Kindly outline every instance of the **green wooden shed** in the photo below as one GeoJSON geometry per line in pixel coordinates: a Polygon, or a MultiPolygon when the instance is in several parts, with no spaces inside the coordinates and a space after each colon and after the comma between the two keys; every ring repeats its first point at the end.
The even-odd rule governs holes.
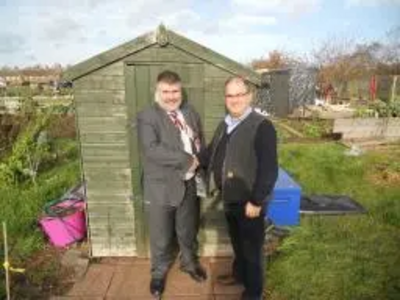
{"type": "MultiPolygon", "coordinates": [[[[119,256],[136,256],[145,257],[149,254],[146,214],[146,202],[142,195],[140,157],[139,159],[137,136],[134,122],[136,113],[152,102],[157,74],[166,69],[177,72],[181,76],[185,95],[202,117],[207,139],[209,140],[216,126],[225,114],[224,99],[224,83],[227,78],[235,74],[245,77],[256,87],[260,85],[260,75],[248,68],[174,32],[161,25],[154,31],[143,35],[129,42],[93,57],[68,69],[63,78],[73,82],[73,90],[82,167],[82,178],[86,184],[88,234],[92,257],[119,256]]],[[[223,255],[230,253],[230,248],[220,204],[214,199],[202,199],[202,223],[199,236],[201,254],[207,256],[223,255]]]]}

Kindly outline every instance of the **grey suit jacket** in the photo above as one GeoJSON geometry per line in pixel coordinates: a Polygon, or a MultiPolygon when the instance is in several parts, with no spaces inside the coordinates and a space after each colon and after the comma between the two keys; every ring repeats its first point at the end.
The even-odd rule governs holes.
{"type": "MultiPolygon", "coordinates": [[[[173,206],[178,206],[183,199],[185,191],[185,187],[183,179],[185,174],[192,164],[192,156],[186,153],[184,150],[179,131],[174,125],[167,114],[158,104],[154,103],[154,105],[138,113],[137,120],[137,126],[143,172],[143,184],[145,201],[160,205],[173,206]]],[[[201,147],[204,147],[204,137],[200,118],[197,112],[189,105],[184,103],[180,108],[188,125],[191,127],[195,135],[199,137],[201,143],[201,147]]]]}

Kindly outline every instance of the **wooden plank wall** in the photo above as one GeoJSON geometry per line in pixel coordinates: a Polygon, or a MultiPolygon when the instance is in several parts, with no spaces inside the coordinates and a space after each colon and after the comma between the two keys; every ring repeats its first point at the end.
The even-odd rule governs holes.
{"type": "Polygon", "coordinates": [[[123,65],[122,61],[108,66],[97,71],[76,81],[74,93],[80,138],[83,169],[85,179],[87,183],[88,216],[92,256],[96,257],[107,256],[134,256],[136,252],[134,229],[134,214],[132,200],[131,176],[127,130],[128,123],[125,102],[125,83],[123,65]]]}
{"type": "MultiPolygon", "coordinates": [[[[199,237],[201,254],[204,256],[225,256],[231,254],[231,250],[225,218],[222,207],[222,203],[216,198],[214,199],[202,199],[201,212],[202,222],[201,231],[199,237]]],[[[205,64],[205,90],[203,123],[207,142],[210,142],[216,128],[225,115],[224,92],[224,85],[226,80],[232,75],[226,71],[221,69],[216,66],[209,64],[205,64]]]]}
{"type": "Polygon", "coordinates": [[[217,126],[221,121],[225,115],[224,92],[224,86],[225,82],[231,75],[231,74],[213,65],[205,64],[205,85],[204,113],[205,111],[203,122],[205,133],[208,141],[210,141],[215,130],[217,126]]]}
{"type": "Polygon", "coordinates": [[[161,47],[156,44],[142,51],[140,51],[131,55],[125,59],[126,63],[130,61],[134,63],[142,62],[145,63],[158,63],[156,62],[169,63],[203,63],[203,61],[196,57],[179,49],[172,45],[168,45],[167,47],[161,47]]]}

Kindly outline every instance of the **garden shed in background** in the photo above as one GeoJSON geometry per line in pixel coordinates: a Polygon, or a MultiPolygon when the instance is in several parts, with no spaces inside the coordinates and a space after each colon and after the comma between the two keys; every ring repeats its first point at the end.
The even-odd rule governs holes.
{"type": "MultiPolygon", "coordinates": [[[[224,83],[228,77],[236,74],[245,77],[255,87],[260,86],[261,76],[248,68],[205,47],[173,32],[161,25],[155,31],[143,35],[129,42],[91,58],[68,69],[63,78],[73,82],[74,96],[82,166],[82,178],[86,183],[88,234],[92,257],[111,256],[148,256],[148,234],[145,207],[140,180],[141,176],[141,169],[135,125],[132,121],[138,112],[153,101],[154,90],[157,74],[166,69],[177,72],[182,78],[185,95],[202,117],[207,139],[209,140],[216,126],[225,114],[224,99],[224,83]]],[[[200,235],[201,251],[203,255],[220,255],[229,249],[229,242],[220,205],[211,199],[203,201],[203,221],[200,235]]]]}

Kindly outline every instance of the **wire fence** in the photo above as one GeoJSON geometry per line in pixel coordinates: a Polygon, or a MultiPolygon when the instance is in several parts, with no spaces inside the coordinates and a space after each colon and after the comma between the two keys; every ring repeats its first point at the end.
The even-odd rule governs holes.
{"type": "Polygon", "coordinates": [[[298,107],[309,104],[313,104],[315,100],[316,84],[317,74],[316,69],[307,67],[301,66],[284,70],[275,70],[268,72],[266,72],[261,75],[262,83],[256,97],[256,106],[272,115],[281,114],[288,114],[298,107]]]}

